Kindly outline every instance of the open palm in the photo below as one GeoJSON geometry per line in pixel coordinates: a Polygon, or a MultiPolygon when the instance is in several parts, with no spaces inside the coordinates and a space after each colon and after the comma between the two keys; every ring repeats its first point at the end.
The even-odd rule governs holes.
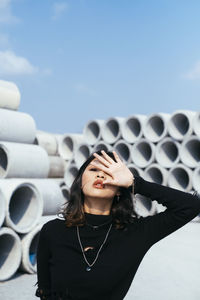
{"type": "Polygon", "coordinates": [[[101,156],[96,153],[92,154],[100,161],[100,165],[92,161],[91,164],[97,168],[103,171],[112,177],[105,180],[104,180],[103,184],[108,184],[125,187],[128,188],[132,183],[133,185],[134,177],[132,173],[128,168],[121,160],[115,151],[112,151],[115,158],[116,162],[108,155],[103,150],[101,151],[102,155],[103,156],[101,156]]]}

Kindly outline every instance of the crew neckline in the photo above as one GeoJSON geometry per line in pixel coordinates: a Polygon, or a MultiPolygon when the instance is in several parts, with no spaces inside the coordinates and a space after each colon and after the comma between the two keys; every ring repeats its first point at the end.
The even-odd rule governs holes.
{"type": "Polygon", "coordinates": [[[94,225],[99,225],[105,222],[110,220],[110,221],[112,220],[112,216],[111,214],[107,215],[98,215],[85,212],[84,211],[85,217],[87,222],[94,225]]]}

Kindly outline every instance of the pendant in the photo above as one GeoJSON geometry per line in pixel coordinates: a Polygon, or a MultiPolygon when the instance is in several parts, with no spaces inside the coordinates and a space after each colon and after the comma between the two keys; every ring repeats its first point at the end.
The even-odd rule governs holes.
{"type": "Polygon", "coordinates": [[[92,268],[88,266],[86,269],[86,271],[90,271],[91,269],[92,268]]]}

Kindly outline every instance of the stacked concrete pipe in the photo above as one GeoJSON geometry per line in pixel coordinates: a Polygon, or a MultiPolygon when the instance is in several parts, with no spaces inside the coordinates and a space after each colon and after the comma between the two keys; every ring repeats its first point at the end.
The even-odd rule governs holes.
{"type": "Polygon", "coordinates": [[[5,80],[0,80],[0,107],[5,109],[16,110],[19,108],[20,100],[20,96],[21,98],[20,92],[17,86],[13,82],[3,81],[5,80]]]}

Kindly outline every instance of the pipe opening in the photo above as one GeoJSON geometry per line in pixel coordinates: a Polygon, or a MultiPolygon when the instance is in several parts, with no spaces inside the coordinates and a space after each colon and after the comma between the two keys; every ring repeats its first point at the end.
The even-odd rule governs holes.
{"type": "Polygon", "coordinates": [[[171,120],[172,124],[173,137],[174,136],[176,138],[181,138],[185,135],[186,135],[189,129],[189,121],[187,117],[183,114],[181,113],[177,113],[179,114],[174,115],[171,120]]]}
{"type": "MultiPolygon", "coordinates": [[[[63,186],[61,189],[63,195],[65,199],[65,200],[69,201],[69,189],[68,191],[67,187],[63,186]]],[[[75,177],[74,176],[74,178],[75,178],[75,177]]]]}
{"type": "Polygon", "coordinates": [[[0,178],[3,178],[4,177],[7,170],[8,164],[8,157],[6,151],[2,148],[0,148],[0,178]]]}
{"type": "Polygon", "coordinates": [[[163,134],[164,130],[164,124],[163,120],[159,117],[157,116],[153,116],[155,117],[150,118],[147,124],[149,124],[148,130],[152,136],[154,138],[158,137],[159,135],[159,137],[163,134]]]}
{"type": "Polygon", "coordinates": [[[100,133],[100,129],[97,123],[96,122],[92,122],[87,126],[86,130],[86,134],[88,142],[94,144],[98,138],[100,133]]]}
{"type": "Polygon", "coordinates": [[[79,146],[79,147],[76,154],[75,155],[75,160],[78,166],[80,166],[87,160],[90,155],[90,150],[88,146],[86,145],[83,145],[79,146]]]}
{"type": "Polygon", "coordinates": [[[71,185],[73,182],[78,173],[78,168],[75,166],[70,166],[67,171],[65,175],[66,182],[68,186],[72,186],[71,185]]]}
{"type": "Polygon", "coordinates": [[[184,154],[184,159],[186,162],[187,160],[189,164],[193,163],[197,163],[200,162],[200,141],[198,140],[190,140],[185,146],[187,150],[187,154],[185,156],[184,154]]]}
{"type": "Polygon", "coordinates": [[[110,140],[112,140],[112,139],[117,137],[119,133],[119,125],[117,121],[115,120],[111,120],[107,122],[106,125],[106,129],[104,131],[105,136],[110,140]]]}
{"type": "Polygon", "coordinates": [[[97,144],[94,148],[94,152],[101,150],[108,151],[109,150],[107,146],[105,145],[107,144],[101,143],[97,144]]]}
{"type": "Polygon", "coordinates": [[[129,167],[129,169],[132,173],[134,176],[140,176],[139,171],[135,168],[133,167],[129,167]]]}
{"type": "Polygon", "coordinates": [[[37,249],[39,238],[39,233],[37,233],[32,240],[29,251],[29,260],[31,264],[31,265],[36,266],[36,257],[37,249]]]}
{"type": "Polygon", "coordinates": [[[10,219],[13,223],[14,224],[22,228],[25,228],[29,226],[34,222],[35,218],[38,214],[38,205],[37,196],[32,186],[19,186],[13,193],[10,199],[9,208],[9,215],[10,219]]]}
{"type": "Polygon", "coordinates": [[[130,160],[130,151],[127,145],[123,143],[120,143],[115,146],[116,152],[118,152],[124,161],[127,162],[130,160]]]}
{"type": "Polygon", "coordinates": [[[158,154],[160,159],[159,160],[160,162],[163,161],[165,162],[165,165],[170,165],[170,163],[175,162],[177,160],[179,153],[179,152],[178,148],[176,144],[170,141],[168,141],[160,145],[159,153],[158,154]]]}
{"type": "Polygon", "coordinates": [[[169,177],[169,185],[174,188],[176,188],[187,189],[187,188],[189,184],[189,176],[187,172],[182,168],[174,168],[171,173],[169,177]]]}
{"type": "Polygon", "coordinates": [[[10,273],[10,269],[12,269],[16,264],[16,255],[18,248],[15,238],[11,235],[6,233],[0,236],[0,246],[1,244],[0,251],[0,278],[5,277],[6,272],[7,273],[10,273]]]}
{"type": "Polygon", "coordinates": [[[62,141],[61,145],[62,151],[65,155],[67,159],[71,159],[71,158],[73,154],[74,146],[73,139],[71,137],[67,136],[68,137],[65,137],[62,141]]]}
{"type": "Polygon", "coordinates": [[[146,173],[146,174],[148,178],[147,180],[149,180],[159,184],[162,184],[163,182],[163,176],[162,172],[157,168],[153,167],[151,168],[149,168],[146,173]]]}
{"type": "Polygon", "coordinates": [[[126,135],[129,135],[134,137],[135,138],[139,136],[141,132],[141,125],[139,121],[137,120],[139,119],[134,118],[130,118],[126,123],[127,127],[126,125],[126,135]]]}
{"type": "Polygon", "coordinates": [[[149,144],[148,144],[144,142],[138,144],[136,150],[137,148],[138,156],[138,160],[142,160],[140,161],[145,162],[149,161],[152,155],[152,150],[149,144]]]}

